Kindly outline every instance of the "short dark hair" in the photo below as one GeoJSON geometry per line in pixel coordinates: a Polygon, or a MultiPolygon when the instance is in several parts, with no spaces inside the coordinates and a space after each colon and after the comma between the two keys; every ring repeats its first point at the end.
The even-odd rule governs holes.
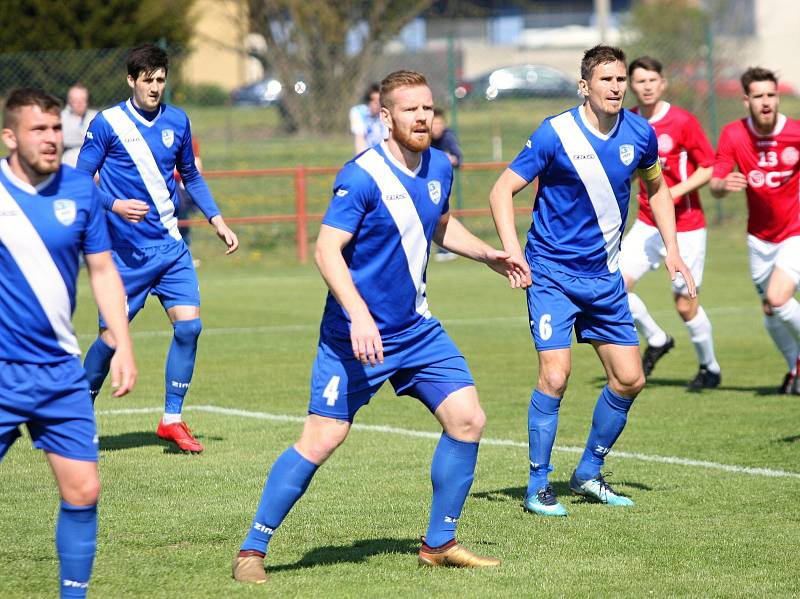
{"type": "Polygon", "coordinates": [[[627,61],[623,50],[617,47],[600,44],[591,48],[585,52],[580,66],[581,79],[588,81],[591,77],[594,68],[600,65],[619,61],[624,64],[627,61]]]}
{"type": "Polygon", "coordinates": [[[628,67],[628,75],[631,76],[636,68],[641,68],[647,71],[652,71],[662,75],[663,73],[663,66],[661,62],[656,59],[649,56],[642,56],[633,60],[628,67]]]}
{"type": "Polygon", "coordinates": [[[380,85],[380,96],[381,106],[389,108],[388,95],[397,88],[404,87],[427,86],[428,84],[424,75],[418,72],[409,70],[401,70],[388,74],[382,81],[380,85]]]}
{"type": "Polygon", "coordinates": [[[774,72],[765,68],[759,67],[749,67],[742,75],[740,79],[743,89],[745,95],[749,95],[750,89],[749,89],[751,82],[770,81],[774,83],[777,89],[778,79],[774,72]]]}
{"type": "Polygon", "coordinates": [[[44,112],[59,114],[62,105],[61,101],[56,97],[40,89],[32,88],[19,88],[11,91],[5,103],[3,113],[3,128],[13,128],[16,124],[18,112],[22,108],[28,106],[38,106],[44,112]]]}
{"type": "Polygon", "coordinates": [[[143,73],[149,74],[163,68],[166,76],[169,65],[169,57],[165,50],[157,46],[150,44],[145,44],[132,49],[129,53],[127,59],[127,72],[134,80],[138,79],[139,75],[143,73]]]}
{"type": "Polygon", "coordinates": [[[363,102],[367,104],[370,100],[373,93],[380,93],[381,88],[379,83],[375,82],[371,83],[365,92],[363,98],[363,102]]]}

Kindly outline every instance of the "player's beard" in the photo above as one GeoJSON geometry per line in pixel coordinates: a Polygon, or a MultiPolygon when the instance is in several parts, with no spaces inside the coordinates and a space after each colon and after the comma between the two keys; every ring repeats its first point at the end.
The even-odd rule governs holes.
{"type": "Polygon", "coordinates": [[[41,152],[20,152],[19,159],[23,162],[35,173],[40,176],[47,176],[55,172],[59,169],[61,162],[61,151],[59,147],[56,148],[55,160],[51,160],[52,154],[48,154],[48,159],[45,158],[45,154],[41,152]]]}
{"type": "Polygon", "coordinates": [[[753,121],[761,131],[766,132],[773,131],[777,123],[777,117],[778,113],[777,110],[773,110],[767,115],[763,115],[760,111],[755,114],[751,108],[750,113],[753,121]]]}
{"type": "Polygon", "coordinates": [[[421,152],[426,150],[430,147],[431,141],[431,134],[430,129],[426,127],[424,136],[420,135],[421,132],[406,132],[396,128],[392,133],[398,144],[413,152],[421,152]]]}

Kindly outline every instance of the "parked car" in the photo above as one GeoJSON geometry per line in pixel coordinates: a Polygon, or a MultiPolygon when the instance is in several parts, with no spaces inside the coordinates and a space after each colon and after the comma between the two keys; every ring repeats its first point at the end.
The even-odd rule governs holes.
{"type": "Polygon", "coordinates": [[[473,97],[491,100],[510,97],[562,97],[576,95],[577,91],[577,81],[555,68],[545,65],[529,64],[502,67],[486,73],[476,78],[462,82],[456,87],[455,94],[457,98],[473,97]]]}
{"type": "MultiPolygon", "coordinates": [[[[269,77],[251,84],[237,88],[231,92],[231,101],[233,105],[244,106],[269,106],[279,104],[282,96],[285,91],[283,84],[277,79],[273,77],[269,77]]],[[[307,87],[304,81],[299,80],[294,83],[293,89],[294,93],[301,94],[306,93],[307,87]]]]}

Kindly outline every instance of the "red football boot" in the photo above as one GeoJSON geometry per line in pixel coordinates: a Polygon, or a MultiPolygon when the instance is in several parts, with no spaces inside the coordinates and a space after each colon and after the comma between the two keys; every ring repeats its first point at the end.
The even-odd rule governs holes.
{"type": "Polygon", "coordinates": [[[175,443],[181,451],[193,453],[199,453],[205,449],[193,436],[188,426],[185,422],[181,422],[166,424],[160,420],[157,430],[157,436],[162,439],[175,443]]]}

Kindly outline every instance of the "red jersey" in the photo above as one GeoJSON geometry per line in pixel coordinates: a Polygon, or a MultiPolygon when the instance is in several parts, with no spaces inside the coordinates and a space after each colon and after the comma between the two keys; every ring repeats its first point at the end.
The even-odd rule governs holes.
{"type": "Polygon", "coordinates": [[[800,235],[800,121],[778,114],[775,129],[768,135],[763,136],[757,133],[749,117],[727,124],[721,133],[713,173],[714,178],[724,178],[736,167],[747,176],[746,194],[748,205],[748,232],[762,240],[777,243],[789,237],[800,235]]]}
{"type": "MultiPolygon", "coordinates": [[[[657,136],[659,157],[665,182],[671,187],[687,179],[700,167],[711,167],[714,163],[714,151],[697,118],[688,111],[665,102],[663,109],[648,119],[657,136]]],[[[704,228],[706,224],[698,191],[694,190],[682,196],[674,197],[676,222],[677,231],[683,232],[704,228]]],[[[649,225],[655,226],[652,210],[649,203],[645,182],[640,178],[640,190],[638,195],[639,207],[638,219],[649,225]]],[[[639,111],[634,107],[633,112],[639,111]]]]}

